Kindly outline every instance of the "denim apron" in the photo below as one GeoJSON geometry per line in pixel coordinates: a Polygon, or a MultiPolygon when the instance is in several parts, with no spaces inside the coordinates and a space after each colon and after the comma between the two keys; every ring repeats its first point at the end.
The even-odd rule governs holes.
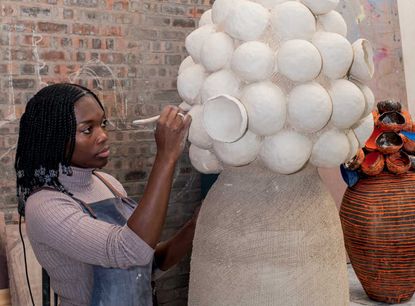
{"type": "MultiPolygon", "coordinates": [[[[112,306],[116,305],[129,306],[153,306],[153,292],[151,284],[152,266],[151,262],[145,266],[137,266],[127,269],[111,268],[107,268],[99,266],[93,266],[93,290],[90,306],[112,306]]],[[[114,194],[115,198],[108,199],[93,203],[88,204],[74,197],[74,200],[81,204],[85,212],[89,214],[95,219],[121,226],[125,225],[129,216],[137,204],[132,199],[124,197],[114,188],[98,173],[94,173],[111,191],[114,194]]]]}

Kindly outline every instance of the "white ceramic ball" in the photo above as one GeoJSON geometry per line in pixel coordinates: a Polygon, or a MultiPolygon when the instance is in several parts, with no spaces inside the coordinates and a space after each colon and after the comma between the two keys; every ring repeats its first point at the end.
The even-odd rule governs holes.
{"type": "Polygon", "coordinates": [[[263,81],[265,82],[260,82],[249,85],[242,90],[241,101],[246,109],[248,117],[248,128],[257,135],[266,136],[274,134],[283,128],[286,120],[286,100],[285,95],[281,89],[276,85],[269,81],[263,81]]]}
{"type": "Polygon", "coordinates": [[[222,24],[226,19],[230,11],[235,4],[238,0],[215,0],[215,1],[212,6],[212,10],[211,17],[213,22],[218,25],[222,24]]]}
{"type": "Polygon", "coordinates": [[[200,56],[201,62],[205,68],[209,71],[216,71],[223,68],[229,62],[232,57],[234,49],[234,44],[233,40],[230,36],[223,32],[219,32],[211,34],[207,37],[202,47],[200,56]]]}
{"type": "Polygon", "coordinates": [[[357,153],[360,147],[359,148],[359,143],[357,138],[354,133],[353,130],[348,130],[346,133],[346,135],[349,141],[350,148],[349,153],[345,161],[348,161],[352,159],[357,153]]]}
{"type": "Polygon", "coordinates": [[[271,11],[271,17],[270,17],[273,33],[277,41],[283,41],[293,39],[300,39],[311,40],[316,30],[316,21],[314,16],[308,8],[299,2],[293,1],[288,1],[274,7],[271,11]]]}
{"type": "Polygon", "coordinates": [[[178,76],[177,81],[177,89],[179,94],[187,103],[191,105],[196,104],[200,104],[200,98],[199,93],[205,81],[206,77],[206,72],[203,66],[198,64],[194,65],[186,69],[178,76]]]}
{"type": "Polygon", "coordinates": [[[205,11],[201,16],[199,20],[199,27],[209,24],[213,24],[212,15],[212,9],[208,9],[210,10],[205,11]]]}
{"type": "Polygon", "coordinates": [[[359,87],[363,94],[365,98],[365,109],[362,115],[362,117],[365,117],[369,115],[373,111],[375,104],[375,97],[372,91],[368,86],[361,83],[357,81],[352,82],[354,83],[359,87]]]}
{"type": "Polygon", "coordinates": [[[204,126],[203,121],[203,105],[194,105],[189,112],[192,118],[192,121],[189,130],[188,138],[191,143],[203,149],[207,149],[211,148],[213,144],[213,140],[208,134],[204,126]]]}
{"type": "Polygon", "coordinates": [[[285,76],[295,82],[304,82],[311,81],[319,75],[322,67],[322,59],[320,54],[316,47],[311,43],[305,40],[294,39],[284,42],[277,53],[277,64],[279,73],[285,76]]]}
{"type": "Polygon", "coordinates": [[[267,44],[257,41],[252,41],[241,44],[235,51],[232,57],[231,64],[231,68],[238,76],[244,80],[251,82],[265,80],[270,78],[274,70],[275,60],[275,55],[271,48],[267,44]]]}
{"type": "Polygon", "coordinates": [[[221,162],[217,158],[211,151],[203,149],[191,144],[189,150],[189,156],[191,163],[196,170],[202,173],[207,174],[211,174],[220,173],[223,169],[221,162]]]}
{"type": "Polygon", "coordinates": [[[361,90],[353,83],[347,80],[343,79],[338,79],[340,80],[333,81],[329,89],[329,93],[332,101],[333,107],[333,111],[331,119],[331,123],[336,127],[340,129],[344,129],[349,128],[353,125],[358,121],[359,121],[365,109],[365,98],[361,90]]]}
{"type": "Polygon", "coordinates": [[[213,149],[218,158],[224,163],[228,165],[235,166],[242,166],[250,163],[255,160],[260,150],[262,141],[262,137],[259,136],[253,133],[248,130],[242,138],[235,142],[231,143],[226,143],[215,141],[214,140],[213,149]]]}
{"type": "Polygon", "coordinates": [[[297,132],[288,130],[283,130],[272,136],[265,137],[263,143],[260,153],[260,158],[269,169],[278,173],[287,174],[295,173],[303,167],[310,157],[312,146],[312,142],[305,136],[297,132]]]}
{"type": "Polygon", "coordinates": [[[297,1],[295,0],[252,0],[250,1],[258,3],[260,4],[265,7],[265,8],[270,9],[274,8],[276,5],[289,1],[297,1]]]}
{"type": "Polygon", "coordinates": [[[229,95],[238,98],[240,94],[240,81],[232,71],[225,69],[213,73],[208,76],[204,82],[202,86],[201,93],[201,99],[203,105],[206,101],[211,98],[223,94],[229,95]]]}
{"type": "Polygon", "coordinates": [[[332,79],[336,79],[343,78],[347,73],[352,63],[353,59],[353,50],[351,45],[347,39],[339,34],[335,33],[318,31],[313,37],[312,43],[316,46],[320,53],[323,61],[322,72],[323,74],[332,79]]]}
{"type": "Polygon", "coordinates": [[[304,132],[311,133],[316,132],[323,128],[329,122],[332,112],[332,104],[331,99],[326,89],[316,82],[311,82],[297,86],[289,93],[288,100],[288,119],[290,124],[297,130],[304,132]]]}
{"type": "Polygon", "coordinates": [[[179,75],[186,69],[194,65],[195,63],[192,58],[191,56],[187,56],[182,62],[179,67],[178,71],[178,75],[179,75]]]}
{"type": "Polygon", "coordinates": [[[225,21],[224,26],[225,31],[234,38],[243,41],[250,41],[259,39],[263,34],[269,23],[270,14],[268,9],[265,8],[260,4],[245,0],[241,0],[234,3],[234,5],[231,9],[225,21]]]}
{"type": "Polygon", "coordinates": [[[310,160],[312,164],[318,167],[322,167],[327,168],[336,167],[344,163],[349,155],[350,149],[350,145],[348,137],[342,132],[336,129],[331,129],[321,134],[316,142],[313,147],[311,156],[310,160]]]}
{"type": "Polygon", "coordinates": [[[211,34],[216,32],[216,26],[213,24],[208,24],[196,29],[189,34],[186,38],[185,41],[185,45],[186,49],[195,62],[199,63],[200,61],[200,55],[203,44],[207,37],[211,34]]]}
{"type": "Polygon", "coordinates": [[[339,0],[301,0],[313,13],[317,15],[321,14],[325,14],[336,8],[339,2],[339,0]]]}
{"type": "Polygon", "coordinates": [[[190,111],[190,110],[192,107],[193,106],[189,104],[184,101],[179,105],[179,107],[180,109],[186,112],[190,111]]]}
{"type": "Polygon", "coordinates": [[[317,16],[317,28],[320,30],[328,32],[333,32],[339,34],[344,37],[346,37],[347,33],[347,25],[344,19],[340,13],[334,10],[333,10],[325,14],[317,16]]]}
{"type": "Polygon", "coordinates": [[[374,119],[372,114],[371,113],[365,117],[358,122],[358,123],[353,126],[353,130],[359,142],[360,149],[361,147],[362,149],[365,145],[367,140],[369,139],[373,132],[374,128],[374,119]]]}

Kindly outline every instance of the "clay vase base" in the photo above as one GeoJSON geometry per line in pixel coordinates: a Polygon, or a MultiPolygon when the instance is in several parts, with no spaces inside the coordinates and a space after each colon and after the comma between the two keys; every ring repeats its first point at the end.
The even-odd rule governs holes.
{"type": "Polygon", "coordinates": [[[203,202],[197,223],[193,245],[189,286],[189,305],[206,306],[298,305],[317,306],[349,306],[348,279],[344,244],[338,212],[333,199],[319,177],[316,168],[310,165],[293,175],[283,175],[272,172],[257,162],[247,166],[225,168],[203,202]]]}

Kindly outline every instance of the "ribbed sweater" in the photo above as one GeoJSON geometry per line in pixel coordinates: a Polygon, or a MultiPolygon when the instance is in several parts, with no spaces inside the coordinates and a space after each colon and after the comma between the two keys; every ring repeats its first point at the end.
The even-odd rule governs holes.
{"type": "MultiPolygon", "coordinates": [[[[60,298],[62,306],[75,305],[89,305],[92,292],[93,282],[92,265],[99,265],[104,267],[123,268],[148,264],[153,258],[154,250],[127,226],[118,226],[94,219],[84,212],[80,204],[69,196],[57,191],[49,190],[42,190],[28,197],[25,210],[28,236],[35,254],[39,262],[50,275],[51,285],[60,298]]],[[[59,180],[75,197],[87,203],[93,203],[115,197],[112,193],[97,177],[92,174],[92,169],[73,168],[73,176],[60,174],[59,180]]],[[[101,173],[120,193],[126,195],[124,188],[115,178],[107,174],[101,173]]],[[[125,207],[124,213],[126,217],[132,212],[125,207]]]]}

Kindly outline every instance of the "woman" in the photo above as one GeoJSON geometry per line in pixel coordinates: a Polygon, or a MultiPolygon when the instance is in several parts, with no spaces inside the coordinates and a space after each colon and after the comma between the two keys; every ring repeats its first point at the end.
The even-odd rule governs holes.
{"type": "Polygon", "coordinates": [[[175,165],[183,150],[192,117],[180,113],[178,107],[168,106],[163,109],[155,133],[157,152],[154,164],[143,196],[138,205],[128,198],[121,184],[112,176],[96,171],[107,164],[110,153],[106,128],[107,122],[104,109],[98,97],[88,89],[74,84],[55,84],[41,89],[28,103],[21,119],[15,166],[17,178],[17,193],[19,200],[19,212],[26,217],[28,237],[38,260],[50,276],[52,289],[60,296],[61,305],[152,305],[150,278],[154,263],[160,270],[165,270],[177,263],[191,248],[196,219],[196,215],[169,241],[158,244],[165,219],[175,165]]]}

